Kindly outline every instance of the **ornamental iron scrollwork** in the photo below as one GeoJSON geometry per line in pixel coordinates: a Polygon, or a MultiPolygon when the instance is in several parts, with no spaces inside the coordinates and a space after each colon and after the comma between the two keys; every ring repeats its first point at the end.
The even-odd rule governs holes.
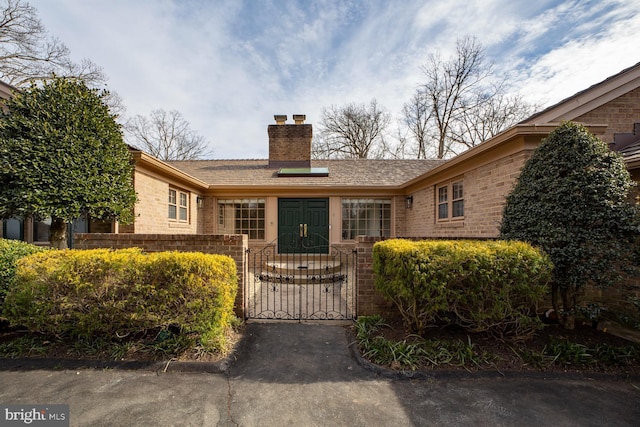
{"type": "Polygon", "coordinates": [[[247,250],[249,273],[245,293],[245,312],[248,318],[263,319],[302,320],[338,320],[353,319],[355,315],[355,293],[356,251],[350,249],[344,250],[334,246],[324,245],[319,248],[305,247],[302,253],[278,253],[278,242],[274,241],[262,248],[247,250]]]}

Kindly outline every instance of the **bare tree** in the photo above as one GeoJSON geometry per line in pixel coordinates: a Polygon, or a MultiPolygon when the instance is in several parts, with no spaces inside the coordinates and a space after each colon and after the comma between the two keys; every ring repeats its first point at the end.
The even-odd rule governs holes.
{"type": "Polygon", "coordinates": [[[104,83],[106,78],[101,69],[92,62],[86,59],[77,64],[71,60],[68,48],[59,40],[49,36],[37,15],[37,10],[22,0],[0,0],[0,79],[10,84],[18,87],[27,85],[32,80],[50,80],[54,74],[60,77],[77,77],[90,86],[96,87],[104,83]]]}
{"type": "Polygon", "coordinates": [[[475,37],[467,36],[457,41],[455,54],[447,60],[443,60],[439,53],[432,54],[421,68],[426,81],[417,89],[412,98],[404,107],[404,120],[416,145],[416,154],[418,158],[426,158],[430,147],[435,151],[435,156],[440,159],[450,154],[456,154],[456,150],[469,148],[495,135],[530,114],[533,106],[525,103],[520,95],[507,96],[506,78],[497,83],[493,64],[487,63],[484,56],[484,49],[475,37]]]}
{"type": "Polygon", "coordinates": [[[520,94],[507,95],[498,88],[491,93],[476,94],[476,101],[467,108],[461,111],[461,117],[452,124],[449,136],[451,142],[470,148],[492,137],[526,117],[532,114],[537,106],[525,102],[520,94]]]}
{"type": "MultiPolygon", "coordinates": [[[[429,143],[432,138],[429,132],[432,116],[432,109],[430,109],[423,91],[418,90],[414,94],[409,102],[405,103],[403,110],[404,115],[403,120],[410,134],[415,142],[415,158],[420,159],[424,159],[429,158],[428,153],[429,143]]],[[[403,138],[402,142],[406,147],[406,140],[403,138]]]]}
{"type": "Polygon", "coordinates": [[[189,124],[178,111],[173,110],[168,112],[162,109],[151,111],[150,117],[138,115],[130,119],[124,126],[127,137],[131,144],[139,147],[161,160],[191,160],[201,158],[210,154],[207,148],[207,142],[204,137],[191,130],[189,124]]]}
{"type": "Polygon", "coordinates": [[[374,98],[368,105],[362,104],[350,103],[340,107],[334,106],[323,109],[319,137],[314,140],[313,152],[314,158],[370,158],[383,157],[386,151],[386,146],[384,136],[385,131],[390,122],[390,114],[382,109],[374,98]]]}

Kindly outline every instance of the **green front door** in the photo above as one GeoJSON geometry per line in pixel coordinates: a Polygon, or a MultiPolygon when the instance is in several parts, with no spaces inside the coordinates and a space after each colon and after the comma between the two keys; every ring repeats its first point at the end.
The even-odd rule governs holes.
{"type": "Polygon", "coordinates": [[[298,199],[279,199],[278,228],[278,253],[328,253],[329,237],[329,199],[298,199]]]}

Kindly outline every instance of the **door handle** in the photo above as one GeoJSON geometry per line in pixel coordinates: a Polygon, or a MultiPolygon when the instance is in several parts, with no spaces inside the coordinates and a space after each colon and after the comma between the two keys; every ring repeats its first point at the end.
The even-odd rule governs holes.
{"type": "Polygon", "coordinates": [[[304,237],[308,237],[307,230],[307,224],[304,224],[304,237]]]}
{"type": "Polygon", "coordinates": [[[299,237],[308,237],[307,232],[307,224],[299,224],[299,237]]]}

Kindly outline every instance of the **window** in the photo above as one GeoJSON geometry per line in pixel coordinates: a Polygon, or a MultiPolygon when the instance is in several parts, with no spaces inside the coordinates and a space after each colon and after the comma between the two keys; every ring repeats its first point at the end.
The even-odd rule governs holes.
{"type": "Polygon", "coordinates": [[[391,199],[342,199],[342,240],[352,240],[359,235],[373,236],[390,237],[391,225],[391,199]]]}
{"type": "Polygon", "coordinates": [[[218,232],[222,233],[237,234],[247,234],[250,240],[265,240],[265,199],[230,199],[228,200],[218,200],[218,232]]]}
{"type": "Polygon", "coordinates": [[[437,187],[437,217],[438,221],[441,221],[461,219],[464,217],[464,196],[463,181],[455,181],[437,187]]]}
{"type": "Polygon", "coordinates": [[[189,218],[188,214],[189,202],[189,197],[188,193],[174,189],[169,189],[168,200],[168,218],[171,220],[176,220],[180,222],[188,222],[189,218]]]}

